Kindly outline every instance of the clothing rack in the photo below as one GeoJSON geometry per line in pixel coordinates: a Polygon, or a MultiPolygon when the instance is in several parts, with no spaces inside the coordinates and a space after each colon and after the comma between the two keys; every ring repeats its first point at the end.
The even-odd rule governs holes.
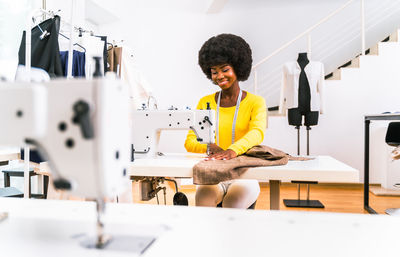
{"type": "MultiPolygon", "coordinates": [[[[63,19],[60,20],[63,29],[58,32],[58,36],[62,36],[70,41],[65,43],[67,43],[68,52],[67,55],[68,60],[71,60],[64,69],[68,79],[73,79],[72,72],[74,52],[73,50],[74,46],[78,46],[86,53],[88,49],[80,44],[76,40],[78,36],[80,37],[84,33],[93,36],[93,31],[79,26],[74,26],[74,21],[76,22],[74,12],[77,5],[75,0],[71,0],[70,7],[71,5],[71,13],[70,20],[67,22],[63,19]],[[66,26],[63,28],[64,24],[66,26]]],[[[38,23],[45,20],[50,18],[54,18],[61,10],[55,11],[47,10],[43,8],[32,10],[27,18],[26,27],[25,56],[26,64],[25,68],[27,81],[31,81],[32,73],[31,75],[32,57],[32,27],[37,26],[42,32],[40,38],[42,39],[50,34],[44,29],[42,29],[38,23]],[[38,19],[36,22],[36,17],[38,19]]],[[[43,0],[43,7],[45,7],[45,0],[43,0]]],[[[106,72],[106,64],[103,71],[106,72]]],[[[104,49],[104,56],[106,56],[106,52],[104,49]]],[[[122,44],[123,40],[117,43],[122,44]]]]}
{"type": "MultiPolygon", "coordinates": [[[[26,76],[25,78],[27,82],[31,82],[32,78],[31,72],[31,68],[32,62],[31,63],[32,45],[32,35],[31,31],[32,27],[32,22],[38,17],[42,16],[43,21],[48,17],[53,18],[60,10],[56,12],[46,10],[46,2],[47,1],[43,0],[42,5],[43,8],[37,9],[32,10],[29,14],[26,21],[25,47],[25,66],[26,76]]],[[[29,159],[30,147],[26,145],[24,147],[25,156],[24,161],[24,198],[28,198],[30,196],[25,192],[29,192],[29,170],[30,166],[29,162],[31,161],[29,159]]],[[[72,0],[71,13],[71,24],[73,24],[73,11],[75,4],[76,0],[72,0]]],[[[72,62],[69,62],[68,69],[69,77],[71,77],[72,71],[72,62]]],[[[71,39],[69,48],[70,50],[69,54],[73,53],[71,52],[73,44],[71,39]]],[[[68,57],[72,60],[72,54],[68,57]]],[[[71,34],[72,36],[72,29],[71,34]]]]}
{"type": "MultiPolygon", "coordinates": [[[[60,10],[56,12],[50,11],[43,8],[39,8],[41,9],[36,9],[32,11],[28,17],[26,25],[26,38],[25,65],[27,76],[27,80],[31,82],[31,48],[32,44],[31,37],[31,31],[32,19],[36,19],[34,18],[42,16],[45,20],[47,16],[53,18],[60,10]]],[[[74,40],[73,35],[74,37],[73,30],[75,29],[81,31],[86,31],[79,27],[74,26],[74,8],[76,5],[75,0],[71,0],[71,11],[70,22],[64,22],[71,26],[69,38],[69,46],[68,59],[73,61],[73,52],[74,40]]],[[[69,61],[67,69],[67,79],[72,78],[72,61],[69,61]]],[[[47,6],[46,5],[45,1],[43,1],[43,7],[47,6]]],[[[78,45],[85,50],[82,46],[78,45]]],[[[61,35],[67,38],[65,35],[61,35]]]]}
{"type": "MultiPolygon", "coordinates": [[[[31,35],[31,31],[32,19],[34,19],[37,17],[42,16],[46,18],[46,16],[48,16],[52,18],[54,17],[56,13],[52,11],[47,10],[40,8],[42,9],[37,9],[32,11],[28,17],[26,25],[26,36],[25,45],[26,43],[25,52],[25,66],[27,77],[27,79],[30,83],[31,79],[31,48],[32,44],[31,35]]],[[[70,35],[69,56],[69,60],[72,60],[73,36],[72,30],[71,29],[70,35]]],[[[67,78],[72,78],[72,62],[68,62],[67,78]]],[[[73,8],[76,0],[72,0],[71,23],[72,25],[73,23],[73,8]]]]}
{"type": "Polygon", "coordinates": [[[73,53],[73,43],[74,39],[73,37],[74,35],[72,27],[73,29],[74,27],[74,7],[76,6],[75,1],[76,3],[76,0],[72,0],[71,3],[71,10],[70,23],[71,27],[70,32],[70,38],[69,45],[68,60],[67,75],[67,79],[73,78],[72,75],[73,53]]]}

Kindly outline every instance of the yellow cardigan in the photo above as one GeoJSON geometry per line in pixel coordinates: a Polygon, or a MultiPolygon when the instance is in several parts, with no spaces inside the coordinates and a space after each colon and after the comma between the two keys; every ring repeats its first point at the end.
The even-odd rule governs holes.
{"type": "MultiPolygon", "coordinates": [[[[267,126],[267,112],[264,98],[247,92],[246,97],[241,101],[236,123],[235,132],[235,140],[234,144],[231,143],[232,139],[232,125],[236,106],[230,107],[219,107],[219,146],[225,150],[230,149],[236,152],[237,156],[246,152],[247,150],[256,145],[261,144],[264,138],[264,133],[267,126]]],[[[185,143],[185,147],[188,152],[205,153],[207,149],[207,145],[198,142],[193,131],[189,131],[185,143]]],[[[206,109],[208,101],[212,110],[216,110],[217,106],[214,93],[201,98],[197,106],[197,109],[206,109]]]]}

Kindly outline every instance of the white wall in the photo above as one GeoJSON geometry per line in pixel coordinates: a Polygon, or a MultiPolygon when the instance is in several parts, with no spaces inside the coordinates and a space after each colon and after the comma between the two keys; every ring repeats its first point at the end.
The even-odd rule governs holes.
{"type": "MultiPolygon", "coordinates": [[[[112,2],[105,0],[91,0],[120,19],[118,21],[99,25],[97,33],[107,35],[110,39],[125,40],[125,45],[133,49],[135,60],[153,87],[161,109],[173,105],[179,107],[189,106],[194,107],[201,96],[214,92],[218,89],[207,80],[197,64],[197,53],[201,46],[209,37],[222,33],[232,33],[240,35],[248,41],[252,48],[255,63],[343,4],[345,0],[326,1],[312,0],[295,1],[285,0],[264,1],[260,0],[229,0],[221,13],[213,14],[206,14],[209,1],[187,0],[149,0],[145,1],[133,0],[121,0],[112,2]]],[[[380,61],[377,67],[379,76],[375,79],[368,76],[374,72],[370,68],[354,74],[345,74],[343,82],[328,82],[326,88],[327,113],[320,118],[320,124],[311,130],[311,154],[328,154],[362,171],[363,167],[363,115],[367,113],[377,113],[389,110],[397,110],[395,94],[399,92],[392,86],[398,84],[395,67],[400,67],[395,59],[400,60],[400,56],[394,55],[393,60],[386,57],[380,61]],[[383,65],[389,61],[391,68],[385,69],[383,65]]],[[[293,127],[287,125],[286,117],[271,117],[264,143],[286,151],[292,154],[296,154],[296,132],[293,127]]],[[[183,146],[184,132],[169,132],[172,136],[166,136],[161,147],[173,151],[184,151],[183,146]],[[181,138],[177,144],[175,138],[181,138]]],[[[63,9],[64,18],[69,18],[70,10],[67,3],[58,0],[48,0],[48,9],[63,9]]],[[[306,50],[306,43],[303,39],[286,58],[294,58],[291,54],[306,50]]],[[[357,27],[359,13],[345,12],[346,18],[352,18],[357,27]]],[[[80,0],[77,15],[80,24],[85,10],[80,0]]],[[[332,28],[325,28],[321,33],[330,37],[337,24],[331,24],[332,28]]],[[[385,34],[391,27],[367,34],[368,38],[373,38],[374,34],[385,34]]],[[[371,182],[379,182],[383,179],[381,174],[373,172],[371,182]]],[[[305,131],[302,130],[302,153],[305,153],[305,131]]],[[[246,89],[252,89],[248,82],[241,85],[246,89]]],[[[381,1],[371,0],[366,2],[382,3],[381,1]]],[[[313,41],[318,47],[317,39],[313,41]]],[[[368,65],[369,61],[362,65],[368,65]]]]}
{"type": "MultiPolygon", "coordinates": [[[[197,64],[197,53],[204,41],[211,36],[221,33],[233,33],[244,37],[253,48],[253,58],[256,63],[277,48],[297,35],[343,4],[346,0],[334,1],[319,1],[315,0],[295,1],[284,0],[264,1],[247,1],[229,0],[221,13],[213,14],[206,14],[207,6],[201,1],[182,1],[178,0],[164,1],[122,1],[112,4],[105,0],[97,0],[96,3],[120,17],[120,21],[100,26],[100,32],[113,38],[125,40],[125,45],[132,48],[137,62],[154,89],[161,109],[173,105],[179,107],[190,106],[194,107],[200,97],[218,90],[204,76],[197,64]]],[[[311,155],[330,155],[358,169],[363,172],[363,115],[370,113],[378,113],[397,108],[396,96],[398,88],[392,86],[400,83],[395,67],[399,67],[400,56],[382,56],[373,59],[379,59],[378,64],[370,64],[370,60],[365,60],[360,71],[344,72],[342,82],[328,81],[326,87],[326,114],[320,117],[319,125],[311,130],[310,135],[311,155]],[[376,73],[375,77],[369,76],[376,73]]],[[[296,155],[296,130],[287,124],[287,117],[270,117],[269,124],[264,143],[283,150],[296,155]]],[[[164,134],[161,150],[184,151],[183,144],[184,132],[169,132],[164,134]]],[[[384,177],[377,169],[382,166],[382,155],[375,155],[373,150],[371,156],[378,159],[372,163],[371,183],[381,183],[384,177]]],[[[371,41],[374,37],[381,38],[398,25],[396,20],[383,29],[373,31],[367,34],[367,40],[371,41]]],[[[357,28],[359,20],[359,12],[352,10],[343,13],[357,28]]],[[[324,29],[321,33],[329,37],[337,24],[337,22],[324,29]]],[[[304,40],[293,49],[293,53],[307,50],[304,40]]],[[[305,154],[305,131],[303,127],[302,134],[302,154],[305,154]]],[[[371,15],[367,21],[373,24],[379,22],[371,15]]],[[[251,89],[249,83],[242,83],[245,89],[251,89]]],[[[378,4],[382,2],[372,0],[366,2],[378,4]]],[[[372,126],[371,133],[377,133],[372,126]]]]}
{"type": "Polygon", "coordinates": [[[165,108],[172,104],[180,107],[196,105],[199,97],[217,90],[205,77],[197,64],[197,54],[202,44],[210,37],[222,33],[234,33],[246,38],[253,50],[253,60],[257,62],[285,42],[289,40],[342,4],[345,0],[335,1],[280,1],[247,1],[229,0],[221,13],[214,14],[206,14],[206,1],[181,0],[161,1],[154,0],[148,1],[117,1],[114,5],[105,0],[94,1],[102,6],[107,6],[107,10],[118,15],[120,21],[100,26],[100,32],[115,39],[124,39],[126,45],[133,49],[138,64],[155,90],[160,105],[165,108]]]}
{"type": "Polygon", "coordinates": [[[26,26],[26,17],[29,10],[29,0],[13,1],[0,0],[0,76],[8,80],[14,80],[17,64],[18,66],[18,52],[22,37],[22,32],[26,26]]]}
{"type": "MultiPolygon", "coordinates": [[[[203,75],[197,64],[197,53],[201,46],[209,37],[222,33],[235,33],[245,38],[252,47],[254,64],[344,4],[346,0],[325,1],[309,0],[294,1],[288,0],[274,0],[270,1],[256,0],[229,0],[220,13],[206,14],[209,1],[187,0],[177,0],[163,1],[159,0],[139,1],[120,0],[112,4],[105,0],[91,0],[119,18],[119,21],[99,26],[100,32],[114,39],[125,39],[125,45],[131,47],[135,53],[135,59],[154,88],[160,105],[165,108],[172,104],[182,107],[195,106],[199,96],[209,93],[217,89],[203,75]],[[180,94],[173,94],[179,90],[180,94]]],[[[324,62],[328,72],[350,60],[361,51],[360,34],[360,16],[359,1],[355,1],[334,19],[312,33],[312,57],[324,62]],[[337,52],[338,47],[342,50],[337,52]]],[[[400,25],[400,6],[396,0],[368,0],[366,4],[367,47],[382,39],[400,25]]],[[[270,73],[285,62],[294,59],[297,53],[307,51],[306,37],[272,59],[270,64],[263,65],[259,73],[260,88],[259,93],[267,98],[267,106],[276,106],[278,101],[278,94],[269,95],[271,91],[279,92],[279,73],[270,73]]],[[[249,81],[241,84],[245,89],[252,90],[252,73],[249,81]]]]}

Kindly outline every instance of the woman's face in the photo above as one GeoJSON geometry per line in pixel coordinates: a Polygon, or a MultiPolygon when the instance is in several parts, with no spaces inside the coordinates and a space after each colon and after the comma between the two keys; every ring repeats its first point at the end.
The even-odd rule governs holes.
{"type": "Polygon", "coordinates": [[[230,88],[236,81],[237,83],[237,78],[235,73],[233,67],[228,64],[221,64],[223,65],[219,65],[213,66],[211,68],[211,73],[212,81],[217,85],[223,90],[230,88]]]}

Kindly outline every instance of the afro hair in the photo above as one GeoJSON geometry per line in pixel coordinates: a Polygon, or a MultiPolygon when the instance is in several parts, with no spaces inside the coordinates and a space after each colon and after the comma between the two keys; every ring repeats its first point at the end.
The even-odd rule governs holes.
{"type": "Polygon", "coordinates": [[[199,52],[198,59],[198,63],[205,74],[211,81],[211,67],[223,64],[228,64],[232,66],[237,77],[238,81],[245,81],[249,77],[252,66],[252,52],[250,47],[244,39],[238,36],[231,34],[221,34],[211,38],[204,43],[199,52]]]}

